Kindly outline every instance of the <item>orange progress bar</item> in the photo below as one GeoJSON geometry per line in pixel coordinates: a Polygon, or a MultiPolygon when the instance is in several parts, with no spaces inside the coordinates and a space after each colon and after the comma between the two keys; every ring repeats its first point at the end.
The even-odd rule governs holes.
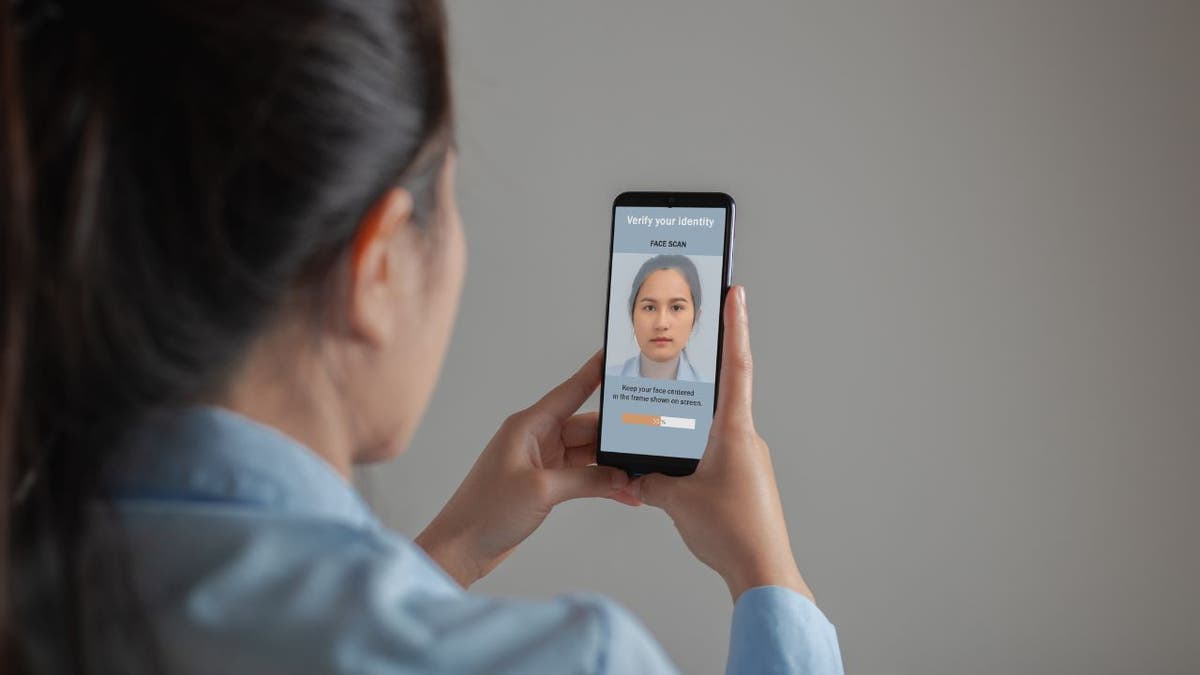
{"type": "Polygon", "coordinates": [[[661,426],[661,420],[660,416],[632,413],[623,413],[621,416],[622,423],[626,424],[655,426],[661,426]]]}

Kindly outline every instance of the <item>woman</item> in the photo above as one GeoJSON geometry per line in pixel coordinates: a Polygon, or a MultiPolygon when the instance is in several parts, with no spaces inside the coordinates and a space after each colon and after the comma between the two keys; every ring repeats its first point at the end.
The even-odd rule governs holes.
{"type": "Polygon", "coordinates": [[[688,257],[680,255],[658,255],[647,260],[635,276],[628,302],[631,321],[640,352],[609,373],[618,376],[701,381],[685,350],[701,312],[701,287],[696,266],[688,257]]]}
{"type": "Polygon", "coordinates": [[[434,0],[195,0],[129,4],[27,1],[3,4],[0,35],[4,234],[0,485],[4,536],[3,663],[30,672],[671,672],[667,657],[637,621],[611,600],[578,594],[544,602],[495,599],[465,592],[536,529],[556,503],[598,496],[666,509],[694,554],[722,575],[735,602],[729,671],[790,666],[805,673],[841,670],[834,631],[814,604],[792,556],[767,449],[754,430],[750,408],[750,355],[743,293],[730,300],[721,403],[705,460],[692,478],[646,476],[631,482],[620,472],[594,465],[596,417],[576,412],[600,379],[600,354],[539,401],[507,419],[445,507],[415,541],[385,530],[350,485],[352,465],[392,458],[406,447],[429,399],[448,343],[464,273],[463,233],[454,198],[454,161],[442,7],[434,0]]]}

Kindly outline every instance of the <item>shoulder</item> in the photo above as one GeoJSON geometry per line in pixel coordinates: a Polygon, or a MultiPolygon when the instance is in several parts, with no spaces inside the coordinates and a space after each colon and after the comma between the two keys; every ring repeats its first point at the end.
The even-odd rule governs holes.
{"type": "Polygon", "coordinates": [[[618,365],[611,365],[607,370],[607,374],[613,376],[638,377],[638,363],[639,355],[636,354],[618,365]]]}
{"type": "Polygon", "coordinates": [[[427,623],[407,620],[409,601],[453,602],[463,593],[417,546],[379,528],[358,526],[339,521],[254,512],[247,509],[167,509],[136,506],[122,510],[135,590],[160,648],[165,671],[187,673],[354,672],[377,657],[399,664],[419,664],[430,656],[422,646],[431,635],[427,623]]]}
{"type": "Polygon", "coordinates": [[[137,590],[170,672],[361,672],[365,664],[377,664],[387,671],[506,673],[559,672],[610,673],[671,672],[665,654],[637,619],[614,601],[592,594],[563,595],[548,601],[501,599],[468,593],[459,588],[414,542],[379,527],[358,527],[335,521],[226,512],[150,510],[141,513],[135,508],[126,513],[137,590]],[[635,658],[655,668],[632,665],[635,658]]]}

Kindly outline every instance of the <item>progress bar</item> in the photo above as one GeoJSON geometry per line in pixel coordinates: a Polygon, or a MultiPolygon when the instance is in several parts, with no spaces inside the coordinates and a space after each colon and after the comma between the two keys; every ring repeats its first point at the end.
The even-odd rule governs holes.
{"type": "Polygon", "coordinates": [[[632,413],[623,413],[621,416],[622,423],[633,425],[642,425],[666,428],[687,429],[695,430],[696,419],[690,418],[663,416],[632,413]]]}

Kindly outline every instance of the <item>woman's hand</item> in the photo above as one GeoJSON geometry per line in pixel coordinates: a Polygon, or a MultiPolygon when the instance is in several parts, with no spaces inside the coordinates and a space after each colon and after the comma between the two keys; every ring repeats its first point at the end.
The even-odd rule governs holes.
{"type": "Polygon", "coordinates": [[[625,491],[629,481],[624,471],[594,465],[597,439],[597,413],[574,414],[599,384],[602,370],[602,352],[598,352],[576,373],[530,407],[507,418],[453,496],[429,526],[416,538],[416,542],[465,588],[487,574],[542,523],[554,505],[579,497],[608,497],[634,506],[637,502],[625,491]]]}
{"type": "Polygon", "coordinates": [[[667,511],[693,555],[722,575],[735,602],[744,590],[760,585],[776,585],[791,588],[811,598],[812,594],[800,574],[792,552],[768,447],[755,430],[752,414],[752,364],[744,287],[733,287],[726,302],[723,355],[718,404],[705,452],[694,474],[683,478],[650,473],[633,481],[628,490],[636,498],[667,511]]]}

